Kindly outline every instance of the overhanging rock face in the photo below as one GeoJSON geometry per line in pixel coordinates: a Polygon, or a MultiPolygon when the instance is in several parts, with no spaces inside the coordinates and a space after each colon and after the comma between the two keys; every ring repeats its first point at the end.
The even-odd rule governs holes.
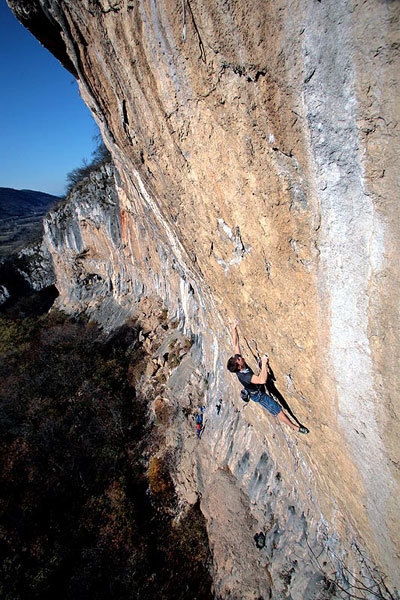
{"type": "MultiPolygon", "coordinates": [[[[399,2],[312,2],[185,0],[181,2],[140,0],[54,1],[9,2],[17,16],[77,77],[82,95],[98,123],[118,171],[110,221],[74,215],[81,225],[74,224],[68,247],[104,266],[92,288],[108,301],[102,315],[129,315],[138,296],[157,294],[199,340],[198,368],[208,375],[209,426],[198,449],[188,491],[181,476],[182,495],[200,494],[214,551],[216,591],[223,597],[253,598],[271,592],[273,597],[312,598],[324,568],[328,575],[347,567],[350,588],[356,577],[371,585],[364,556],[385,573],[392,587],[399,585],[399,446],[396,433],[399,421],[399,321],[398,142],[399,2]],[[229,322],[239,316],[242,335],[270,353],[277,386],[296,416],[312,430],[307,439],[283,430],[257,406],[242,407],[236,384],[223,368],[230,351],[229,322]],[[256,550],[252,537],[259,527],[267,532],[266,548],[256,550]],[[221,394],[224,408],[222,419],[210,408],[221,394]],[[327,559],[314,559],[324,548],[327,559]]],[[[79,302],[65,277],[60,302],[79,302]]],[[[182,458],[182,472],[189,468],[182,458]]]]}

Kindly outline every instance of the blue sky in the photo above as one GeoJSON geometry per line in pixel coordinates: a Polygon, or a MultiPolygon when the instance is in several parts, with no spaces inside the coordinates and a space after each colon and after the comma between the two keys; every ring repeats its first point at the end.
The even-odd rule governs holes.
{"type": "Polygon", "coordinates": [[[5,0],[0,1],[0,187],[37,190],[57,195],[65,194],[66,174],[75,168],[81,166],[84,159],[89,160],[96,144],[93,138],[98,134],[98,129],[89,111],[80,96],[76,81],[46,49],[19,23],[10,10],[5,0]]]}

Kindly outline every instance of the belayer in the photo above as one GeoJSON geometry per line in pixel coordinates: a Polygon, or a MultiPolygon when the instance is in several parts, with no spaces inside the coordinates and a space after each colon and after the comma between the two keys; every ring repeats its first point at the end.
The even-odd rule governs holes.
{"type": "Polygon", "coordinates": [[[286,424],[293,430],[303,434],[308,434],[309,430],[302,425],[298,425],[292,422],[288,416],[284,413],[281,407],[265,390],[265,386],[268,376],[268,358],[265,354],[261,359],[261,369],[259,375],[255,375],[242,356],[239,341],[239,336],[237,328],[239,322],[235,320],[233,326],[233,338],[234,356],[229,358],[227,365],[229,371],[236,374],[241,384],[248,392],[251,400],[257,402],[273,415],[282,423],[286,424]]]}
{"type": "Polygon", "coordinates": [[[200,411],[197,415],[195,420],[197,436],[200,440],[203,429],[203,414],[205,410],[205,406],[200,406],[200,411]]]}

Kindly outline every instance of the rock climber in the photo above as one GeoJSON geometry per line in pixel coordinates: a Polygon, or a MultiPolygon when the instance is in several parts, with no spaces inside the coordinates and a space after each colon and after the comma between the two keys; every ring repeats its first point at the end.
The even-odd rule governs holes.
{"type": "Polygon", "coordinates": [[[293,430],[303,434],[308,434],[309,430],[302,425],[298,425],[292,422],[288,416],[284,413],[280,405],[269,395],[265,392],[265,386],[268,376],[268,358],[265,354],[261,359],[261,369],[259,375],[255,375],[242,356],[239,342],[238,325],[238,321],[235,320],[232,328],[233,338],[234,356],[229,358],[227,365],[229,371],[236,374],[240,382],[249,393],[251,400],[257,402],[273,415],[282,423],[286,424],[293,430]]]}
{"type": "Polygon", "coordinates": [[[197,415],[195,420],[196,424],[196,430],[197,436],[200,440],[203,429],[203,414],[205,410],[205,406],[200,406],[200,411],[197,415]]]}
{"type": "Polygon", "coordinates": [[[202,422],[196,422],[196,430],[197,436],[200,440],[201,437],[202,429],[202,422]]]}

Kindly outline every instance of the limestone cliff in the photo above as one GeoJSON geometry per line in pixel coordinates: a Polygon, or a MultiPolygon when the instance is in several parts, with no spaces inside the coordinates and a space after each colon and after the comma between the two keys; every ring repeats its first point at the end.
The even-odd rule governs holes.
{"type": "MultiPolygon", "coordinates": [[[[8,1],[16,15],[77,77],[82,95],[97,120],[116,167],[116,189],[104,180],[106,202],[79,201],[47,220],[47,238],[55,263],[61,302],[72,311],[85,309],[110,328],[134,312],[139,298],[158,294],[171,314],[176,314],[183,330],[197,336],[191,373],[203,373],[207,424],[202,440],[182,440],[181,471],[175,475],[183,498],[192,503],[200,495],[213,553],[216,597],[229,598],[324,598],[323,572],[348,590],[371,584],[371,564],[381,569],[391,587],[399,586],[399,447],[396,432],[399,421],[399,332],[398,138],[399,2],[339,1],[150,0],[8,1]],[[269,352],[277,386],[297,418],[312,429],[306,439],[286,431],[255,405],[243,407],[235,380],[224,368],[231,349],[229,323],[239,316],[244,350],[251,363],[246,341],[256,340],[259,348],[269,352]],[[266,547],[257,551],[252,535],[258,530],[266,532],[266,547]],[[220,415],[213,409],[220,396],[223,401],[220,415]]],[[[171,429],[171,445],[177,442],[171,429]]]]}

